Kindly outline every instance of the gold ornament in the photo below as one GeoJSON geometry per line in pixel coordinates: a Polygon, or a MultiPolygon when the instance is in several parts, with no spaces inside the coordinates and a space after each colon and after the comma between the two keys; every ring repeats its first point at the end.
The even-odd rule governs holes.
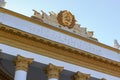
{"type": "Polygon", "coordinates": [[[67,26],[69,28],[73,28],[75,24],[75,19],[73,15],[71,14],[72,13],[66,10],[63,10],[65,11],[60,11],[62,12],[58,13],[57,19],[59,24],[65,26],[67,26]]]}

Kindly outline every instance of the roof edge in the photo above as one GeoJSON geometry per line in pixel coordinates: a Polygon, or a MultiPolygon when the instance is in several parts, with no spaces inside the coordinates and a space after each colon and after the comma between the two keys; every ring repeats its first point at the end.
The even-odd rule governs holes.
{"type": "Polygon", "coordinates": [[[0,7],[0,12],[9,14],[10,15],[20,18],[27,21],[31,22],[35,24],[40,25],[47,28],[60,32],[73,37],[77,38],[86,42],[88,42],[101,47],[114,51],[118,53],[120,53],[120,50],[112,47],[99,42],[88,39],[83,37],[76,34],[74,34],[65,30],[60,29],[58,28],[45,23],[41,22],[37,20],[35,20],[31,18],[16,12],[14,12],[10,10],[0,7]]]}

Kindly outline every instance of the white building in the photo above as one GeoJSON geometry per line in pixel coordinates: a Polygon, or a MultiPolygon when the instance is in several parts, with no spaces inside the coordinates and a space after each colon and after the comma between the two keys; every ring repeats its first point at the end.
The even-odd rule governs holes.
{"type": "Polygon", "coordinates": [[[4,0],[0,0],[3,4],[0,4],[1,5],[0,10],[0,47],[1,51],[0,52],[0,80],[48,80],[46,79],[53,80],[73,80],[71,79],[78,80],[120,80],[120,50],[106,45],[99,42],[98,41],[97,39],[93,37],[93,32],[89,31],[85,30],[87,29],[80,26],[80,25],[75,23],[75,17],[68,11],[62,11],[58,14],[54,13],[55,12],[50,12],[50,15],[48,15],[42,11],[42,13],[38,12],[34,10],[34,14],[32,17],[28,17],[7,9],[3,8],[4,0]]]}

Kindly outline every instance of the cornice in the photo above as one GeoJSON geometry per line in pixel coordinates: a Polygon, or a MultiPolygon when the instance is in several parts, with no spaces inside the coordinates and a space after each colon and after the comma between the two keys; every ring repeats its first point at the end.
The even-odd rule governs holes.
{"type": "Polygon", "coordinates": [[[40,20],[33,19],[29,17],[23,15],[9,10],[4,8],[0,7],[0,12],[8,14],[22,19],[28,21],[39,25],[44,27],[49,28],[56,31],[61,32],[70,36],[80,39],[93,44],[107,49],[114,51],[118,53],[120,53],[120,50],[117,49],[109,46],[96,41],[91,40],[78,35],[72,33],[65,30],[63,30],[53,26],[47,24],[39,21],[40,20]]]}
{"type": "Polygon", "coordinates": [[[81,66],[98,71],[109,74],[115,76],[120,77],[120,63],[112,60],[110,60],[106,58],[95,55],[81,50],[73,48],[73,47],[68,46],[55,42],[51,41],[41,37],[24,32],[14,28],[9,27],[11,26],[5,26],[7,25],[0,24],[0,43],[6,44],[12,46],[23,49],[23,50],[27,50],[35,53],[38,54],[46,56],[60,60],[70,63],[80,66],[81,66]]]}

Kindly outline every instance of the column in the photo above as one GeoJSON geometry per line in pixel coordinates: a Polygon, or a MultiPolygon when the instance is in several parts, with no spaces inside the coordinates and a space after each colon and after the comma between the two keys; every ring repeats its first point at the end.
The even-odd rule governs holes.
{"type": "Polygon", "coordinates": [[[74,74],[73,79],[74,80],[88,80],[88,79],[90,76],[90,74],[85,74],[78,71],[78,72],[74,74]]]}
{"type": "Polygon", "coordinates": [[[47,68],[46,67],[45,71],[48,77],[48,80],[58,80],[59,79],[59,75],[60,73],[63,69],[63,67],[56,66],[52,64],[49,64],[47,68]]]}
{"type": "Polygon", "coordinates": [[[31,58],[26,58],[19,55],[18,55],[14,61],[16,72],[15,70],[15,75],[14,80],[26,80],[27,76],[27,74],[28,66],[32,63],[33,59],[31,58]]]}

